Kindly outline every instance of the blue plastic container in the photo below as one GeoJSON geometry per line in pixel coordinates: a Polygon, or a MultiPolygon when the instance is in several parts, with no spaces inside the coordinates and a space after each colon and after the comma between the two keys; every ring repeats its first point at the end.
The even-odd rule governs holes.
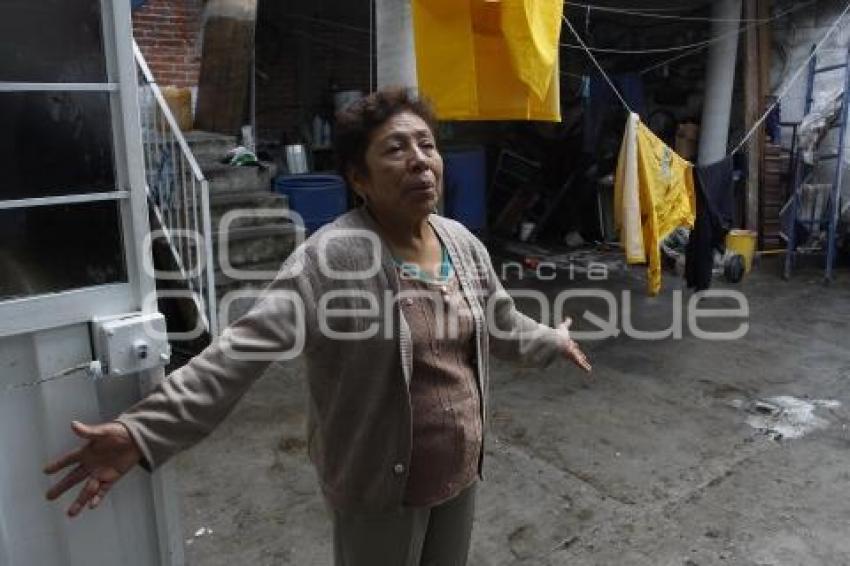
{"type": "Polygon", "coordinates": [[[480,232],[486,227],[486,158],[484,148],[478,147],[450,149],[443,152],[444,167],[445,209],[445,215],[460,222],[473,232],[480,232]]]}
{"type": "Polygon", "coordinates": [[[308,233],[313,232],[322,226],[331,222],[346,211],[348,207],[348,202],[346,184],[343,178],[335,175],[295,175],[285,176],[281,175],[275,179],[274,186],[276,192],[288,197],[290,208],[302,216],[308,233]]]}

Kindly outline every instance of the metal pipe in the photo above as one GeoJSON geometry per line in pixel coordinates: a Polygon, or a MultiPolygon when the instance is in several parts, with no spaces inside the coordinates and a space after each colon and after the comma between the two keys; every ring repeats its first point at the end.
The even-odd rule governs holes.
{"type": "Polygon", "coordinates": [[[6,210],[20,208],[29,208],[43,206],[49,206],[117,200],[123,200],[128,199],[130,195],[130,191],[113,191],[101,193],[85,193],[60,196],[10,200],[0,201],[0,210],[6,210]]]}
{"type": "MultiPolygon", "coordinates": [[[[190,175],[191,184],[192,220],[192,224],[196,237],[194,241],[192,261],[191,266],[196,269],[200,264],[200,251],[203,242],[201,228],[198,219],[198,212],[197,183],[194,177],[190,175]]],[[[198,293],[202,293],[203,287],[203,273],[199,270],[197,277],[198,281],[197,288],[198,293]]]]}
{"type": "MultiPolygon", "coordinates": [[[[175,175],[180,177],[180,188],[183,210],[183,229],[187,231],[192,231],[193,227],[189,221],[189,209],[186,189],[184,163],[186,157],[181,155],[179,158],[180,165],[179,170],[175,170],[175,175]]],[[[184,260],[184,264],[191,274],[192,271],[191,254],[191,242],[194,240],[187,240],[184,260]]]]}
{"type": "Polygon", "coordinates": [[[119,92],[119,83],[34,83],[18,82],[0,82],[0,92],[119,92]]]}
{"type": "Polygon", "coordinates": [[[209,182],[204,179],[201,184],[202,209],[205,245],[206,251],[207,301],[209,328],[211,337],[216,337],[219,335],[215,284],[215,265],[213,261],[212,226],[210,210],[209,187],[209,182]]]}
{"type": "Polygon", "coordinates": [[[705,96],[703,109],[698,163],[705,165],[717,162],[727,156],[728,142],[738,45],[738,36],[736,32],[740,26],[742,0],[718,0],[712,4],[712,17],[716,20],[712,24],[712,36],[727,38],[710,45],[705,96]]]}
{"type": "Polygon", "coordinates": [[[418,86],[416,71],[416,60],[414,44],[414,36],[411,0],[376,0],[377,62],[377,88],[393,85],[414,88],[418,86]]]}
{"type": "Polygon", "coordinates": [[[152,167],[153,165],[151,157],[151,134],[149,124],[149,119],[150,113],[149,102],[146,98],[140,105],[140,118],[143,140],[143,149],[145,161],[145,182],[150,191],[152,180],[152,167]]]}
{"type": "Polygon", "coordinates": [[[178,181],[177,180],[178,173],[177,156],[175,151],[174,134],[174,130],[169,130],[167,139],[167,143],[170,166],[169,185],[171,188],[172,202],[174,206],[174,227],[179,231],[176,240],[177,241],[178,253],[184,267],[186,266],[185,257],[185,237],[183,231],[185,228],[181,222],[180,198],[178,181]]]}
{"type": "Polygon", "coordinates": [[[844,159],[848,121],[850,117],[850,71],[850,48],[847,48],[844,93],[842,100],[842,109],[841,124],[839,134],[838,155],[836,169],[836,175],[832,192],[829,201],[829,215],[827,233],[827,252],[825,280],[830,283],[833,279],[833,272],[837,250],[838,222],[839,224],[841,193],[843,187],[844,169],[844,159]]]}
{"type": "Polygon", "coordinates": [[[166,180],[166,168],[168,165],[168,157],[165,149],[162,119],[161,113],[158,109],[154,117],[155,124],[156,148],[157,159],[156,163],[157,169],[157,177],[156,181],[164,211],[168,214],[170,211],[171,201],[166,180]]]}

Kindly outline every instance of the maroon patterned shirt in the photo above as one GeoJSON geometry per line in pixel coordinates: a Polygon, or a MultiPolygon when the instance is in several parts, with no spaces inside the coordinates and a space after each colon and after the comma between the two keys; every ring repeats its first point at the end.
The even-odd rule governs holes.
{"type": "Polygon", "coordinates": [[[401,309],[410,328],[413,347],[413,368],[410,386],[413,436],[411,460],[404,504],[411,506],[432,506],[453,498],[477,479],[482,442],[481,407],[479,387],[476,381],[473,360],[475,355],[474,322],[469,306],[460,290],[457,277],[453,274],[444,283],[424,281],[407,277],[401,274],[401,309]]]}

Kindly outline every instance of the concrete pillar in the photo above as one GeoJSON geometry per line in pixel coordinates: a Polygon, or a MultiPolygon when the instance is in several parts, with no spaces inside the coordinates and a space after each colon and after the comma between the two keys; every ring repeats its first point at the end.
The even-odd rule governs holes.
{"type": "Polygon", "coordinates": [[[698,163],[703,164],[710,164],[722,159],[727,153],[728,140],[739,36],[735,33],[740,26],[741,8],[742,4],[741,0],[718,0],[712,3],[712,17],[722,21],[712,22],[712,37],[724,36],[724,40],[713,43],[710,48],[701,130],[701,134],[698,163]]]}
{"type": "Polygon", "coordinates": [[[401,86],[413,88],[417,87],[416,63],[411,0],[375,0],[376,16],[377,51],[377,85],[379,89],[388,86],[401,86]]]}

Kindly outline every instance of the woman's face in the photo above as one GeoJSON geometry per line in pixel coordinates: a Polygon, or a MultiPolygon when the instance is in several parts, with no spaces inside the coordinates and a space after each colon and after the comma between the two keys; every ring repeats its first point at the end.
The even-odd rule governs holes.
{"type": "Polygon", "coordinates": [[[425,217],[434,209],[442,192],[443,161],[437,149],[433,133],[425,121],[412,112],[404,111],[393,116],[373,132],[365,157],[366,172],[353,172],[352,177],[355,190],[366,200],[371,210],[377,215],[383,216],[388,215],[401,216],[413,219],[425,217]]]}

